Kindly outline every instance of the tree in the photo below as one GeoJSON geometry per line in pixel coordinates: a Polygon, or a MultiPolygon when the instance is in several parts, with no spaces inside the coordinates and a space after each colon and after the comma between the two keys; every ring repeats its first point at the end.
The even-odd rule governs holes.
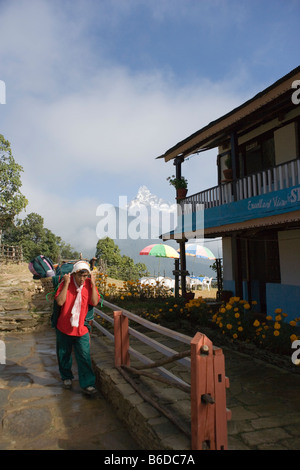
{"type": "Polygon", "coordinates": [[[20,175],[23,169],[20,165],[15,162],[11,149],[9,141],[5,140],[4,136],[0,133],[0,231],[12,223],[14,217],[18,214],[27,206],[28,202],[25,196],[19,191],[22,185],[20,175]]]}
{"type": "Polygon", "coordinates": [[[121,255],[119,247],[115,244],[113,240],[108,237],[98,240],[96,248],[96,258],[100,258],[106,262],[107,268],[107,274],[111,277],[118,279],[124,280],[137,279],[141,277],[149,274],[146,265],[142,263],[135,264],[133,260],[129,257],[125,255],[121,255]]]}
{"type": "Polygon", "coordinates": [[[16,244],[22,246],[24,259],[28,261],[41,254],[51,258],[54,262],[59,261],[59,258],[75,259],[79,259],[79,253],[72,251],[72,247],[70,245],[66,245],[62,239],[54,234],[48,229],[44,227],[44,221],[43,217],[36,213],[30,213],[22,220],[17,218],[16,223],[5,230],[3,238],[6,244],[16,244]]]}

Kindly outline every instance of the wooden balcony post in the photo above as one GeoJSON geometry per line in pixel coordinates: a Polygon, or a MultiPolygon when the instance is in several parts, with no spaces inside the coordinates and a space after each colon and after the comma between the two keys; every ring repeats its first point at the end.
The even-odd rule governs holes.
{"type": "Polygon", "coordinates": [[[121,365],[125,365],[130,366],[129,345],[129,337],[128,322],[128,318],[122,314],[122,311],[114,311],[114,330],[115,352],[115,367],[120,367],[121,365]]]}

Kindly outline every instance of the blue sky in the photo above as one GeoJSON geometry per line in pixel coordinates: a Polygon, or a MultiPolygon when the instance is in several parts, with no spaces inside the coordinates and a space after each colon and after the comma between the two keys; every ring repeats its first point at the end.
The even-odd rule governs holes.
{"type": "MultiPolygon", "coordinates": [[[[101,203],[118,204],[119,196],[127,196],[129,201],[135,197],[140,186],[146,185],[154,195],[174,203],[174,192],[165,179],[174,172],[173,164],[154,159],[184,138],[245,101],[299,65],[299,32],[300,0],[40,0],[0,0],[0,79],[6,83],[6,104],[0,106],[0,131],[11,143],[15,160],[23,166],[23,192],[29,200],[28,213],[33,211],[43,215],[47,227],[76,247],[88,248],[95,243],[96,209],[101,203]]],[[[183,173],[189,179],[189,194],[216,185],[216,151],[192,158],[183,165],[183,173]]]]}

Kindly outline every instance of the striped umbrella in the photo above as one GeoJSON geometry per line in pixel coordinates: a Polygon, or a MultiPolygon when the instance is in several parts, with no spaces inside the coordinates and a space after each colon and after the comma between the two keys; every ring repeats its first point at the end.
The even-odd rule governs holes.
{"type": "Polygon", "coordinates": [[[192,256],[198,258],[202,258],[206,259],[215,260],[216,258],[212,252],[207,248],[199,244],[193,243],[195,244],[186,244],[185,249],[186,255],[188,256],[192,256]]]}
{"type": "Polygon", "coordinates": [[[177,251],[172,247],[168,245],[162,244],[154,244],[146,246],[143,250],[141,250],[139,254],[142,255],[148,255],[156,257],[173,258],[179,258],[179,255],[177,251]]]}

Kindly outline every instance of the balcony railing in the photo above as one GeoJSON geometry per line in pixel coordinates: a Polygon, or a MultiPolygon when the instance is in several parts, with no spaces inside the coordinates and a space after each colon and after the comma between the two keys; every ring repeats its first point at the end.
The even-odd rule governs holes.
{"type": "Polygon", "coordinates": [[[180,202],[182,209],[185,214],[193,212],[197,209],[197,205],[203,205],[205,210],[206,209],[257,196],[288,188],[300,184],[300,159],[295,159],[290,161],[251,175],[226,183],[213,187],[190,196],[180,202]]]}

